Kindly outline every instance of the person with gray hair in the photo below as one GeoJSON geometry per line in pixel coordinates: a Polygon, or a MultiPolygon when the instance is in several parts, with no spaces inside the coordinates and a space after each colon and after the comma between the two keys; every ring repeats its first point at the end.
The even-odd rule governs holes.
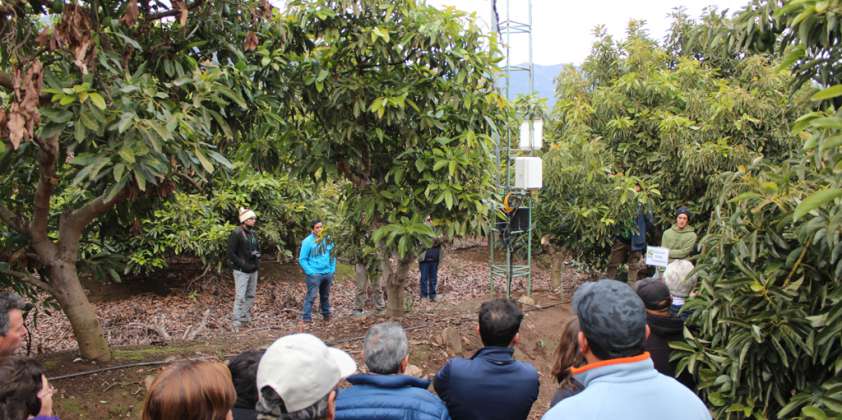
{"type": "Polygon", "coordinates": [[[0,293],[0,359],[7,357],[13,354],[20,348],[27,333],[26,329],[23,322],[23,310],[27,307],[17,294],[13,293],[0,293]]]}
{"type": "Polygon", "coordinates": [[[363,347],[364,361],[370,373],[348,376],[347,381],[353,385],[341,393],[336,402],[336,420],[362,420],[366,419],[399,420],[410,418],[417,420],[450,420],[448,410],[440,399],[426,389],[431,385],[429,380],[412,377],[404,374],[409,363],[408,342],[403,328],[398,323],[391,322],[377,324],[371,327],[366,335],[363,347]]]}

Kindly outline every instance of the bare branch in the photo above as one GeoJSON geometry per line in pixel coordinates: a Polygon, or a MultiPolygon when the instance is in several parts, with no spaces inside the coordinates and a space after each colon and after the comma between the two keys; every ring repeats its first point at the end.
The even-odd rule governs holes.
{"type": "Polygon", "coordinates": [[[0,269],[0,274],[9,275],[47,292],[54,296],[56,295],[55,289],[49,284],[41,279],[34,276],[30,273],[12,270],[4,269],[0,269]]]}

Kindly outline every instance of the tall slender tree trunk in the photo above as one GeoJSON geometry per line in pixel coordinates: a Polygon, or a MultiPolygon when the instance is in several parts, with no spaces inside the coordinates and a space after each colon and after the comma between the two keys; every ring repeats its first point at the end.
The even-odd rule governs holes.
{"type": "Polygon", "coordinates": [[[90,302],[85,294],[78,277],[76,263],[59,260],[50,266],[50,276],[54,291],[54,296],[59,303],[69,320],[78,343],[80,352],[83,358],[101,361],[107,361],[111,359],[111,353],[100,324],[97,318],[95,308],[90,302]]]}

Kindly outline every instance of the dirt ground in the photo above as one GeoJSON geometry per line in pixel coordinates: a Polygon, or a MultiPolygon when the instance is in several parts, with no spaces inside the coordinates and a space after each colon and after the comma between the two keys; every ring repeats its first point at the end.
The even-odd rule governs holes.
{"type": "MultiPolygon", "coordinates": [[[[45,365],[56,389],[56,412],[63,420],[86,419],[139,418],[145,391],[144,383],[172,361],[187,359],[223,360],[241,351],[267,346],[278,337],[302,330],[296,319],[300,304],[301,287],[289,287],[301,277],[293,265],[278,265],[262,272],[253,327],[235,332],[227,328],[225,321],[231,297],[230,285],[212,280],[199,280],[199,285],[167,287],[164,281],[164,293],[150,293],[140,296],[103,291],[96,304],[110,338],[129,337],[143,343],[139,345],[114,345],[114,361],[103,364],[82,361],[74,349],[45,353],[37,356],[45,365]],[[192,341],[180,340],[179,317],[189,317],[185,331],[200,317],[202,308],[211,309],[212,316],[207,328],[192,341]],[[148,330],[128,336],[109,329],[139,323],[155,323],[170,329],[171,340],[163,340],[158,333],[148,330]],[[66,376],[107,368],[118,368],[74,377],[66,376]]],[[[475,330],[477,309],[483,301],[502,294],[501,283],[493,293],[489,288],[486,248],[480,246],[451,252],[440,269],[440,299],[433,303],[416,299],[409,314],[401,320],[410,340],[410,363],[420,368],[421,376],[432,377],[448,358],[456,356],[469,357],[482,346],[475,330]],[[461,338],[461,352],[454,351],[455,343],[446,339],[448,334],[461,338]]],[[[515,357],[533,364],[541,374],[540,399],[534,404],[530,418],[537,419],[546,411],[555,389],[555,381],[549,374],[563,321],[570,315],[565,295],[585,277],[571,269],[563,269],[561,275],[565,298],[556,290],[550,290],[549,274],[537,263],[533,270],[533,304],[524,304],[525,317],[521,329],[521,343],[516,349],[515,357]]],[[[329,344],[347,350],[364,370],[360,342],[369,326],[386,319],[372,314],[362,320],[350,317],[353,288],[349,266],[339,270],[333,292],[334,318],[329,322],[317,321],[303,330],[318,336],[329,344]]],[[[521,282],[517,282],[512,296],[517,299],[526,292],[521,282]]],[[[69,334],[56,332],[60,327],[52,326],[47,329],[55,334],[69,334]]],[[[35,348],[44,349],[47,345],[40,341],[35,348]]],[[[410,275],[417,276],[417,267],[410,275]]]]}

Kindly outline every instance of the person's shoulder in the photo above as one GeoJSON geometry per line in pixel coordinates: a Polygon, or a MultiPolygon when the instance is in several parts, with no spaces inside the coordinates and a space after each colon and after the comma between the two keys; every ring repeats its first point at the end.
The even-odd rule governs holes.
{"type": "Polygon", "coordinates": [[[538,372],[536,368],[530,363],[525,361],[520,360],[516,360],[515,363],[519,368],[521,371],[527,374],[533,375],[537,377],[538,376],[538,372]]]}
{"type": "Polygon", "coordinates": [[[546,412],[542,419],[543,420],[577,419],[578,418],[589,418],[589,416],[585,415],[588,411],[587,398],[584,391],[568,397],[560,401],[546,412]]]}
{"type": "Polygon", "coordinates": [[[652,390],[663,395],[667,400],[675,402],[679,404],[694,404],[702,408],[706,411],[707,408],[698,396],[675,378],[659,373],[656,378],[658,390],[654,389],[652,390]]]}

